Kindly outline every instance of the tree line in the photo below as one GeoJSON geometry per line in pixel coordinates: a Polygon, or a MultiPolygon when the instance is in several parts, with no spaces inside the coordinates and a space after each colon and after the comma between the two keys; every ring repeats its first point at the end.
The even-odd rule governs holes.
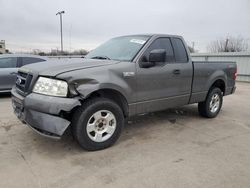
{"type": "MultiPolygon", "coordinates": [[[[211,41],[207,46],[207,52],[213,53],[226,52],[241,52],[248,51],[249,49],[249,39],[244,38],[240,36],[235,37],[233,36],[228,36],[226,37],[211,41]]],[[[194,48],[194,41],[192,46],[188,46],[189,50],[192,53],[197,52],[199,51],[194,48]]]]}
{"type": "Polygon", "coordinates": [[[88,54],[88,50],[83,49],[72,51],[74,52],[64,51],[62,52],[58,50],[51,50],[51,52],[44,52],[38,49],[35,50],[34,51],[33,49],[32,54],[36,55],[45,56],[54,56],[65,55],[63,56],[72,55],[83,55],[83,56],[87,54],[88,54]]]}
{"type": "Polygon", "coordinates": [[[248,40],[240,36],[237,37],[229,36],[227,37],[212,41],[207,47],[207,50],[210,52],[215,52],[213,53],[220,52],[238,52],[247,51],[248,49],[248,40]]]}

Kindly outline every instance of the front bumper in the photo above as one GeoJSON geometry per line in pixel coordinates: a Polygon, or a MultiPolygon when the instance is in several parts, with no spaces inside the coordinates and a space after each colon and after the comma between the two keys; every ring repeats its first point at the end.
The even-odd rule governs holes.
{"type": "Polygon", "coordinates": [[[60,138],[70,124],[71,122],[60,116],[62,112],[69,112],[75,107],[81,105],[80,101],[76,98],[65,98],[55,97],[43,95],[32,93],[24,97],[18,93],[15,87],[11,90],[12,98],[12,105],[15,113],[18,118],[24,123],[25,123],[38,133],[48,137],[56,138],[60,138]]]}

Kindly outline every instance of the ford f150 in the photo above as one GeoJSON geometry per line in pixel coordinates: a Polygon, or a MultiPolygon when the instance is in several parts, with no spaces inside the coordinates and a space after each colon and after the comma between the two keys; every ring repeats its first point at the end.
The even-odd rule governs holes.
{"type": "Polygon", "coordinates": [[[55,138],[60,138],[67,128],[71,128],[74,136],[78,143],[86,150],[97,150],[107,148],[116,142],[120,135],[126,118],[139,114],[157,111],[189,104],[198,103],[198,110],[201,116],[211,118],[216,117],[222,106],[223,96],[234,93],[237,71],[236,62],[192,62],[188,49],[182,37],[173,35],[133,35],[114,38],[108,41],[89,53],[86,57],[78,62],[53,62],[39,63],[25,66],[19,69],[16,84],[12,90],[12,102],[15,113],[20,120],[42,135],[55,138]]]}

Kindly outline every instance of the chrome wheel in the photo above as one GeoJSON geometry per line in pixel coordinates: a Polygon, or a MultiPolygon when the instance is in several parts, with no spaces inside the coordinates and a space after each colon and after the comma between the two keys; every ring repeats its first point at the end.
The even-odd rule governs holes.
{"type": "Polygon", "coordinates": [[[214,94],[213,95],[210,102],[209,106],[209,110],[213,113],[217,112],[218,108],[219,110],[220,104],[220,96],[216,93],[214,94]]]}
{"type": "Polygon", "coordinates": [[[95,142],[103,142],[107,140],[114,134],[116,127],[116,119],[113,113],[107,110],[100,110],[96,112],[89,118],[89,119],[86,127],[87,133],[90,139],[95,142]]]}

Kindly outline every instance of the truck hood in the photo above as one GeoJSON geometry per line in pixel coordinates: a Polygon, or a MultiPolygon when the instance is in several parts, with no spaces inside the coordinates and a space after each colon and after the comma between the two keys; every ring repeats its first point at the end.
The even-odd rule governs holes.
{"type": "Polygon", "coordinates": [[[36,63],[24,66],[19,69],[20,71],[32,73],[41,75],[46,76],[51,76],[53,77],[66,72],[77,70],[90,68],[104,66],[115,64],[120,62],[119,61],[107,60],[86,59],[70,59],[68,60],[50,60],[46,62],[36,63]]]}

